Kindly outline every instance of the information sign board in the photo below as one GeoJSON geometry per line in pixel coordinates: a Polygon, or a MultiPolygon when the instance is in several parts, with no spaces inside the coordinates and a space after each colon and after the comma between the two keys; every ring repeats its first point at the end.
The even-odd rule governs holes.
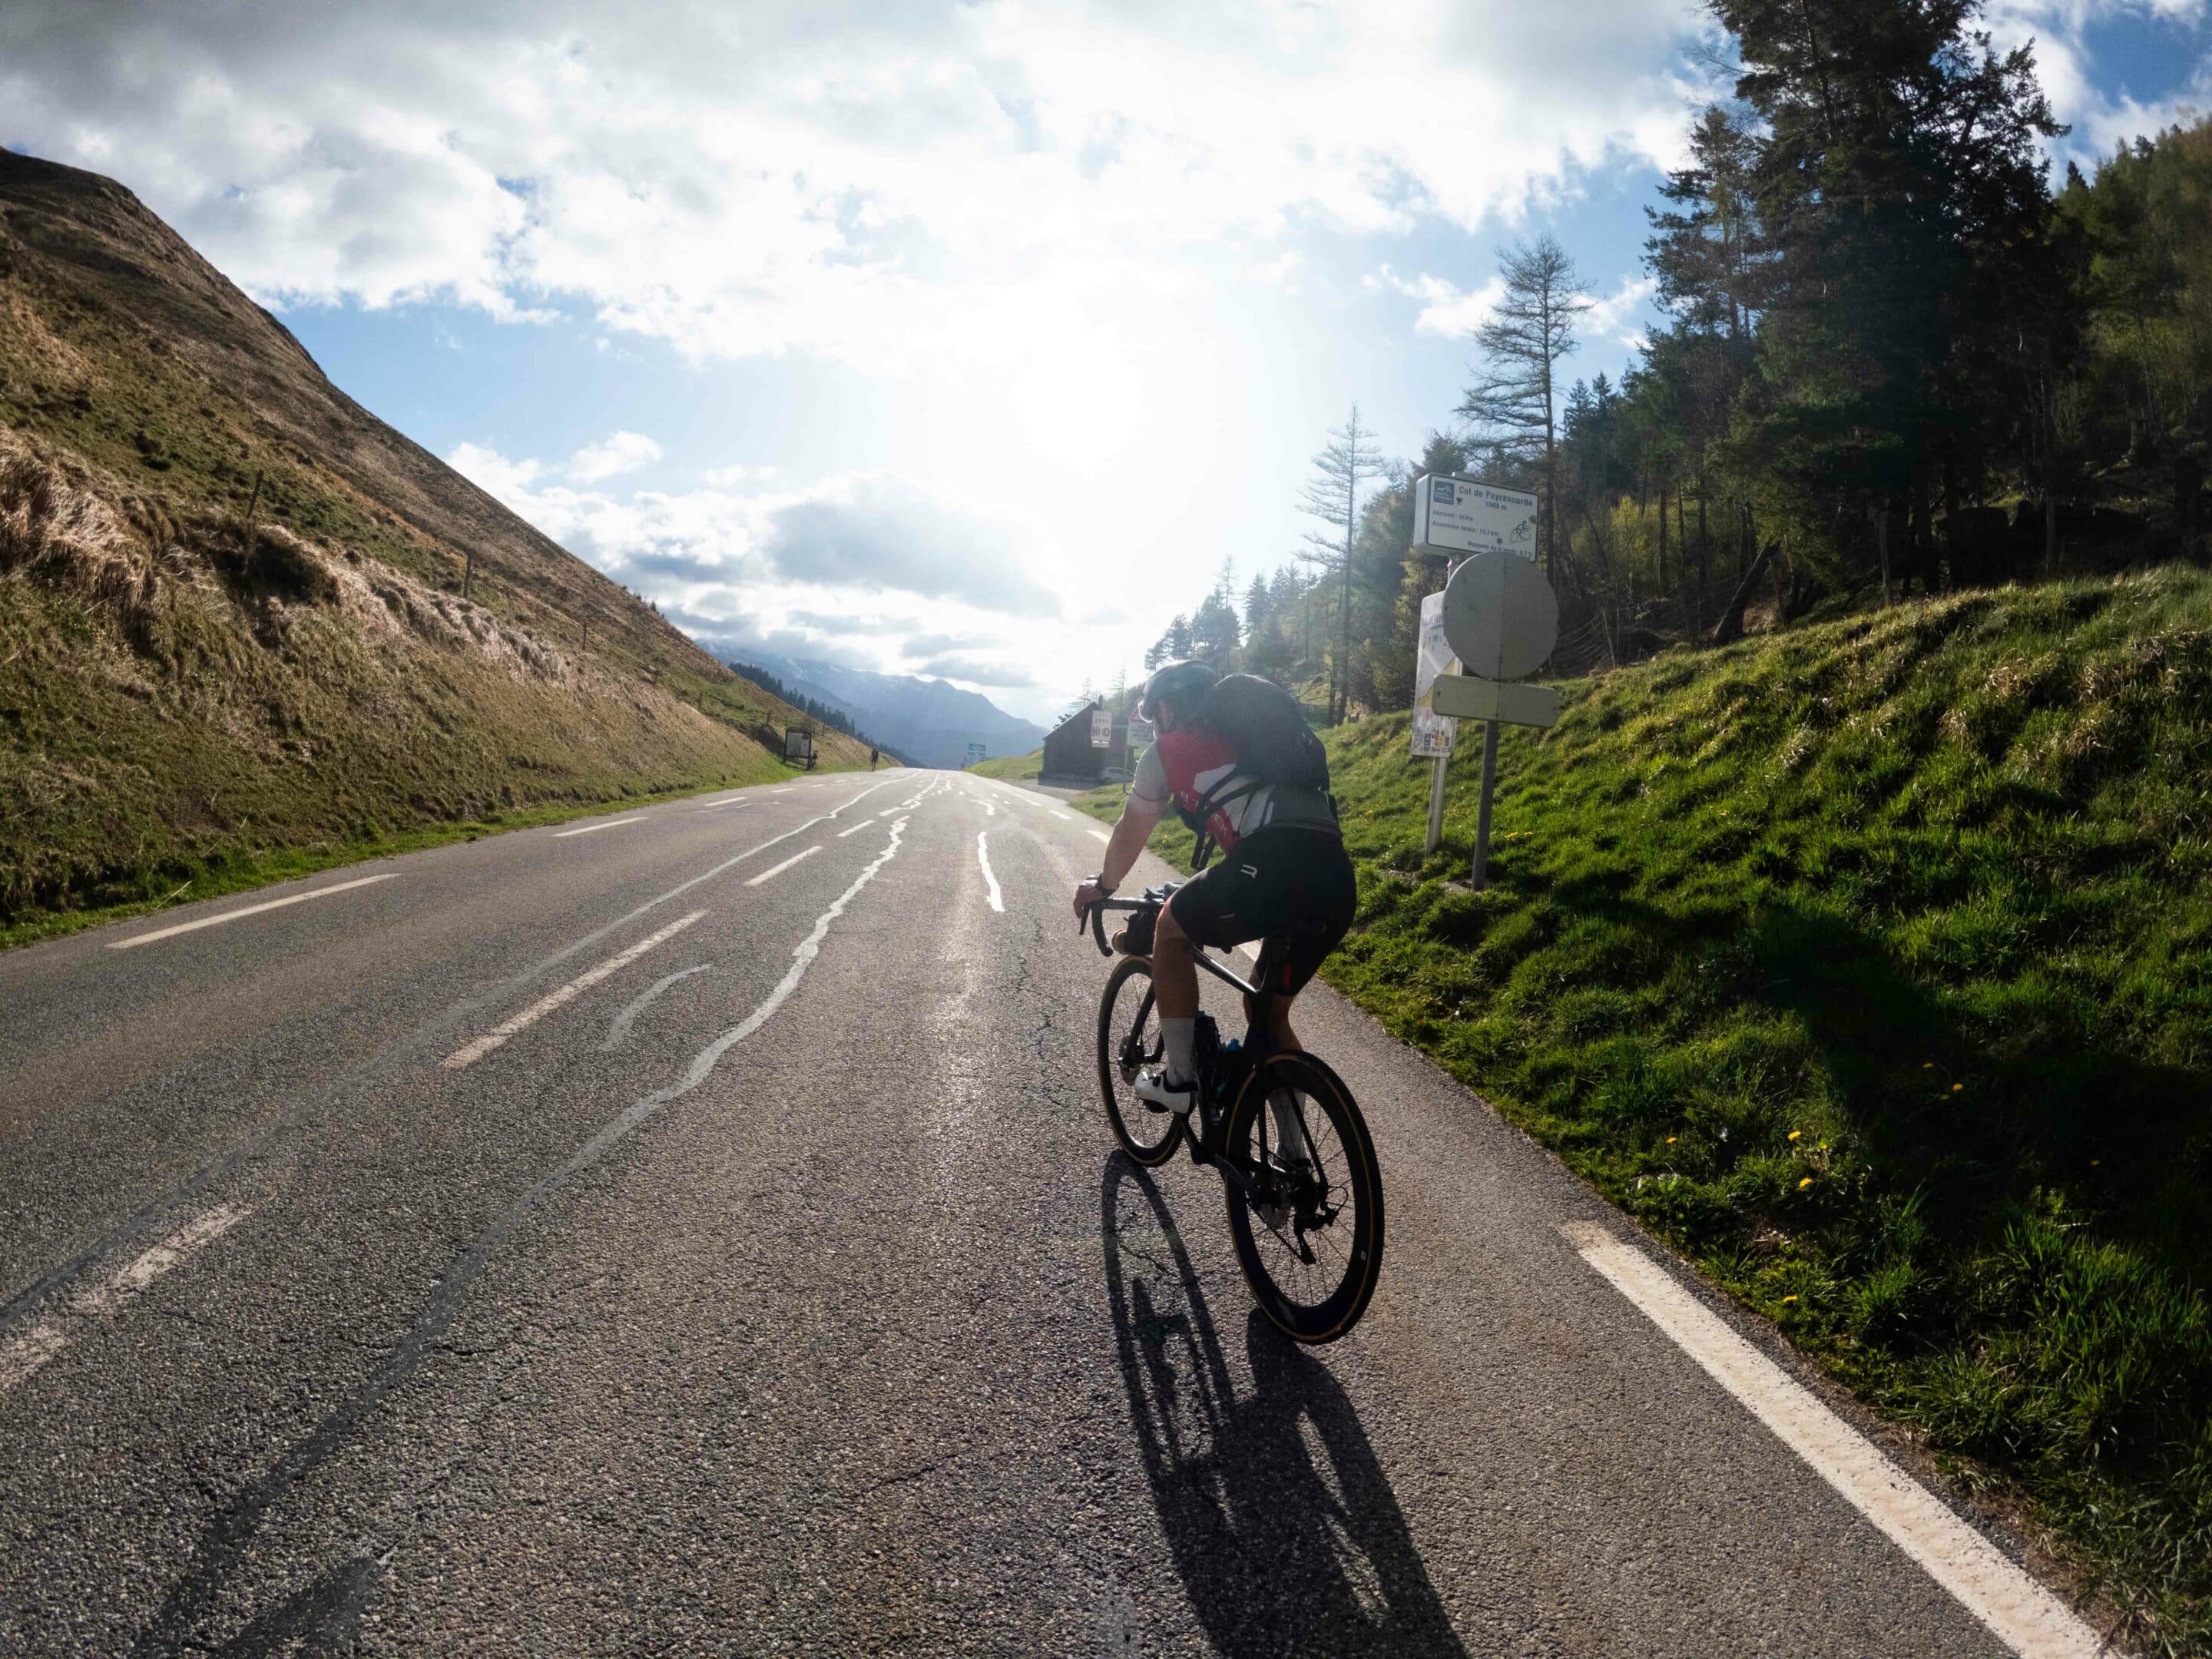
{"type": "Polygon", "coordinates": [[[1425,474],[1415,479],[1413,545],[1433,552],[1459,554],[1502,550],[1533,561],[1536,555],[1537,497],[1531,493],[1453,476],[1425,474]]]}
{"type": "Polygon", "coordinates": [[[1440,592],[1422,599],[1415,686],[1415,705],[1412,718],[1412,755],[1417,758],[1443,759],[1451,754],[1457,724],[1452,718],[1437,714],[1428,707],[1431,691],[1438,676],[1454,672],[1455,665],[1443,629],[1443,594],[1440,592]]]}
{"type": "Polygon", "coordinates": [[[1097,749],[1109,749],[1112,745],[1113,717],[1110,712],[1102,707],[1091,710],[1090,745],[1097,749]]]}
{"type": "Polygon", "coordinates": [[[972,766],[986,759],[988,756],[987,745],[981,743],[970,743],[966,745],[966,764],[972,766]]]}

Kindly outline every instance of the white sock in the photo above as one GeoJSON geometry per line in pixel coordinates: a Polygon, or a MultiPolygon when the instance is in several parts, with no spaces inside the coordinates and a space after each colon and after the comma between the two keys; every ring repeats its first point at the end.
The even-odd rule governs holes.
{"type": "Polygon", "coordinates": [[[1164,1018],[1159,1021],[1164,1049],[1165,1080],[1173,1085],[1187,1085],[1194,1077],[1194,1018],[1164,1018]]]}

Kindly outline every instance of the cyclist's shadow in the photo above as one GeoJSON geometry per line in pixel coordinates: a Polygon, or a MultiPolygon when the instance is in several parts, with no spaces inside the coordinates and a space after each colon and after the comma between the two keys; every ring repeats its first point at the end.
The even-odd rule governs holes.
{"type": "Polygon", "coordinates": [[[1148,1173],[1118,1152],[1108,1161],[1102,1183],[1102,1230],[1107,1284],[1137,1441],[1165,1534],[1199,1618],[1216,1650],[1225,1655],[1463,1655],[1355,1412],[1329,1370],[1252,1310],[1244,1337],[1255,1391],[1239,1399],[1193,1263],[1148,1173]]]}

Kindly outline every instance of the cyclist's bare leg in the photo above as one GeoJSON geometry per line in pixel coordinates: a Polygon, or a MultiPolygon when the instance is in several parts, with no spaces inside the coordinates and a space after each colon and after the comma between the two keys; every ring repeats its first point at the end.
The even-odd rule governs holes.
{"type": "Polygon", "coordinates": [[[1162,909],[1155,920],[1152,958],[1153,989],[1159,1018],[1194,1018],[1199,1011],[1199,992],[1194,947],[1176,921],[1171,905],[1162,909]]]}
{"type": "MultiPolygon", "coordinates": [[[[1270,1000],[1267,1010],[1267,1027],[1271,1048],[1279,1051],[1303,1052],[1303,1047],[1291,1024],[1289,1017],[1291,998],[1277,996],[1270,1000]]],[[[1256,1023],[1260,1016],[1260,1000],[1248,995],[1243,999],[1248,1024],[1256,1023]]]]}

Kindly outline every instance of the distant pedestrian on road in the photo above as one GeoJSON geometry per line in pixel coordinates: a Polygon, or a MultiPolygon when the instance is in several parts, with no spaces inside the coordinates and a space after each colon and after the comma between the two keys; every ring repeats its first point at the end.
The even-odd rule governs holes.
{"type": "Polygon", "coordinates": [[[876,769],[878,757],[878,750],[872,746],[870,756],[870,764],[872,771],[876,769]]]}

